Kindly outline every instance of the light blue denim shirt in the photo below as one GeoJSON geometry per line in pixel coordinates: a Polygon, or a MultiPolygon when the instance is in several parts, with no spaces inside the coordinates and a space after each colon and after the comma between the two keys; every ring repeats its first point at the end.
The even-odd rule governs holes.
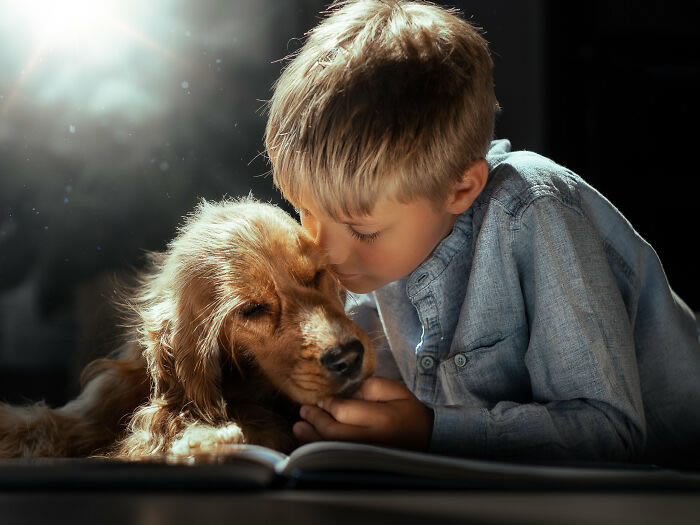
{"type": "Polygon", "coordinates": [[[488,154],[489,181],[471,208],[459,216],[453,230],[427,259],[409,275],[369,294],[349,296],[348,313],[378,341],[378,374],[402,381],[419,399],[434,410],[434,424],[430,448],[433,452],[481,457],[610,460],[637,459],[649,451],[691,450],[700,445],[700,345],[695,315],[670,288],[656,253],[611,203],[574,173],[533,152],[511,152],[508,140],[494,141],[488,154]]]}

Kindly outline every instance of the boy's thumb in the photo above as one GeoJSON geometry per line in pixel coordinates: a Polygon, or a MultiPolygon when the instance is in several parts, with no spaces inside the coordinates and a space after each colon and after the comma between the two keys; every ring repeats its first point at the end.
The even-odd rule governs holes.
{"type": "Polygon", "coordinates": [[[391,401],[400,399],[404,399],[412,395],[403,384],[380,376],[372,376],[363,382],[359,389],[351,396],[354,398],[369,401],[391,401]]]}

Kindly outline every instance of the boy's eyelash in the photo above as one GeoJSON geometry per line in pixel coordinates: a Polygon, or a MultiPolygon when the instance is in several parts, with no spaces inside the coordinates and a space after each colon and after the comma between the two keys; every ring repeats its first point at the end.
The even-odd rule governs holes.
{"type": "Polygon", "coordinates": [[[352,227],[348,226],[349,229],[353,237],[361,241],[366,242],[371,242],[375,240],[379,236],[380,232],[376,232],[371,234],[365,234],[355,231],[352,227]]]}

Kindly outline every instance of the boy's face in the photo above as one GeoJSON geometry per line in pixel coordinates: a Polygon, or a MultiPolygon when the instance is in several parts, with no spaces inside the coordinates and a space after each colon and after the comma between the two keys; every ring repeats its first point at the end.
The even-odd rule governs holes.
{"type": "Polygon", "coordinates": [[[385,198],[378,202],[369,216],[345,217],[336,221],[319,210],[311,199],[306,198],[295,204],[300,214],[302,225],[322,248],[326,250],[331,270],[348,290],[357,293],[368,293],[409,274],[428,257],[439,243],[451,232],[457,216],[449,211],[439,209],[427,199],[421,199],[405,204],[385,198]]]}

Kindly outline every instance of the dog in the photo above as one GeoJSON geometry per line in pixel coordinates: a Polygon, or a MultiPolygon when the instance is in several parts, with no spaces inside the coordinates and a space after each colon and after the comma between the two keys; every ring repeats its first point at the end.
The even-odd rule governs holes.
{"type": "Polygon", "coordinates": [[[123,458],[168,457],[181,458],[224,451],[229,444],[259,444],[287,453],[298,446],[291,430],[301,404],[313,404],[327,395],[349,395],[374,372],[376,359],[369,337],[344,314],[344,291],[327,267],[321,250],[293,218],[277,207],[246,198],[215,203],[201,201],[194,212],[187,217],[165,252],[149,254],[149,268],[125,303],[132,313],[131,337],[114,355],[91,362],[82,372],[83,389],[77,398],[54,410],[42,403],[24,407],[0,404],[0,457],[61,457],[102,456],[123,458]]]}

